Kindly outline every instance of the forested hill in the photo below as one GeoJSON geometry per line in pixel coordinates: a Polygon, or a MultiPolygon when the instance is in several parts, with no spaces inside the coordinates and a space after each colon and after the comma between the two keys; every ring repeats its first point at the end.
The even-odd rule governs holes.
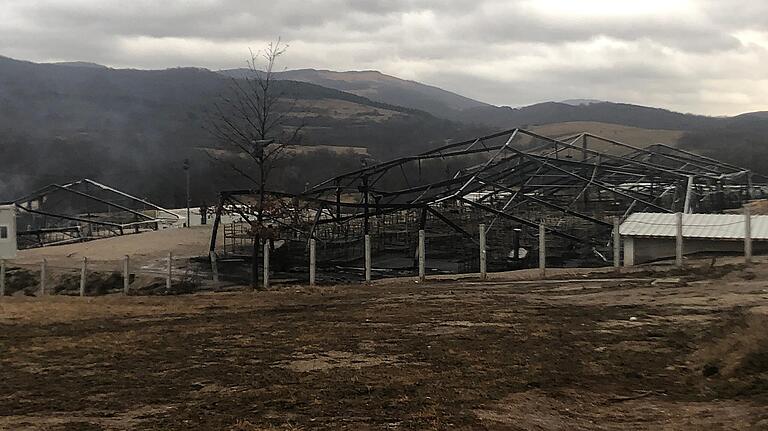
{"type": "MultiPolygon", "coordinates": [[[[172,207],[183,202],[182,161],[186,158],[193,160],[193,185],[197,201],[213,200],[218,189],[243,186],[242,179],[212,162],[199,148],[218,146],[205,129],[213,104],[233,85],[230,79],[204,69],[184,68],[155,71],[113,69],[84,64],[37,64],[0,57],[0,199],[7,200],[48,183],[89,176],[172,207]]],[[[457,124],[417,110],[375,102],[363,97],[304,82],[283,81],[277,91],[295,100],[296,111],[287,122],[304,127],[301,144],[367,147],[374,158],[389,157],[440,144],[446,139],[478,134],[482,129],[457,124]]],[[[331,152],[297,159],[282,167],[274,177],[274,188],[288,189],[323,179],[340,169],[360,167],[359,156],[340,156],[331,152]],[[327,163],[317,163],[317,158],[325,158],[327,163]]]]}
{"type": "MultiPolygon", "coordinates": [[[[568,100],[561,102],[550,101],[521,107],[497,106],[471,99],[447,90],[413,81],[401,79],[375,71],[349,71],[341,72],[311,69],[287,70],[276,74],[276,78],[312,83],[366,97],[372,100],[426,111],[438,117],[473,124],[480,124],[497,128],[505,128],[580,121],[598,122],[650,129],[683,130],[699,130],[728,124],[728,118],[681,113],[654,107],[589,99],[568,100]]],[[[242,77],[254,73],[247,69],[231,69],[217,72],[226,76],[242,77]]]]}
{"type": "MultiPolygon", "coordinates": [[[[283,71],[276,74],[276,78],[311,83],[362,96],[380,102],[422,110],[442,118],[454,119],[459,118],[461,110],[479,107],[493,107],[491,105],[433,86],[414,81],[402,79],[376,71],[350,71],[340,72],[325,70],[305,69],[283,71]]],[[[231,69],[219,71],[222,75],[241,78],[253,74],[250,69],[231,69]]]]}
{"type": "Polygon", "coordinates": [[[577,121],[595,121],[651,129],[684,130],[695,130],[724,124],[725,118],[680,113],[664,109],[622,103],[602,102],[597,102],[574,105],[568,103],[546,102],[519,108],[501,107],[480,107],[463,110],[457,119],[466,122],[487,124],[493,126],[499,126],[511,124],[526,125],[535,125],[577,121]]]}
{"type": "MultiPolygon", "coordinates": [[[[188,157],[193,163],[193,201],[213,201],[218,190],[244,186],[242,177],[213,162],[200,148],[219,146],[205,129],[213,104],[232,87],[232,78],[205,69],[181,68],[156,71],[113,69],[89,63],[39,64],[0,57],[0,200],[7,200],[46,184],[86,177],[108,183],[168,206],[180,206],[184,201],[182,162],[188,157]]],[[[309,146],[367,147],[372,158],[383,160],[443,144],[448,139],[465,139],[495,130],[575,121],[609,123],[650,129],[680,131],[682,146],[762,172],[768,172],[768,115],[753,113],[727,119],[686,114],[656,108],[596,101],[585,103],[544,103],[521,108],[496,107],[439,89],[372,72],[348,73],[314,73],[306,70],[282,76],[303,80],[349,80],[333,84],[356,94],[305,82],[288,80],[278,81],[278,91],[295,100],[296,112],[288,118],[288,127],[303,126],[301,144],[309,146]],[[426,107],[431,114],[416,107],[426,107]]],[[[282,165],[271,178],[271,188],[296,191],[341,171],[359,168],[361,155],[342,150],[300,155],[282,165]]]]}

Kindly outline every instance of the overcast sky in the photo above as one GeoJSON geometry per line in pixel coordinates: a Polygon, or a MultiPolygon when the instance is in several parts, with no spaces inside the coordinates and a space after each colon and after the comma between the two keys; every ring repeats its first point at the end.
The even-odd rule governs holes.
{"type": "Polygon", "coordinates": [[[290,45],[281,65],[287,68],[320,68],[336,70],[378,70],[385,73],[438,86],[492,104],[519,106],[550,100],[589,98],[657,106],[681,111],[717,115],[768,109],[768,0],[271,0],[0,0],[0,55],[35,61],[91,61],[115,67],[156,68],[199,66],[216,69],[244,66],[249,47],[256,49],[279,36],[290,45]]]}

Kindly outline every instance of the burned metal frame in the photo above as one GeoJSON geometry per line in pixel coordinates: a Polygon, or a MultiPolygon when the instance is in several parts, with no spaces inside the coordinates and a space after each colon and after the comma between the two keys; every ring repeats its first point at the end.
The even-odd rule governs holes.
{"type": "Polygon", "coordinates": [[[90,236],[83,233],[86,227],[90,230],[97,229],[100,233],[97,237],[124,235],[131,229],[135,232],[146,230],[156,230],[161,223],[179,221],[179,216],[163,208],[145,200],[89,179],[83,179],[65,184],[51,184],[15,200],[15,204],[20,213],[30,215],[33,220],[40,221],[44,226],[34,228],[20,229],[18,235],[21,246],[30,247],[56,245],[87,240],[90,236]],[[87,212],[81,214],[71,209],[67,212],[67,205],[50,202],[58,192],[64,197],[76,197],[98,205],[103,205],[108,211],[97,216],[87,212]],[[153,217],[118,201],[118,199],[108,199],[77,189],[77,187],[91,188],[166,215],[168,217],[153,217]],[[133,219],[125,222],[126,216],[133,219]]]}
{"type": "MultiPolygon", "coordinates": [[[[465,238],[475,241],[468,224],[483,221],[488,232],[502,228],[501,220],[532,229],[544,224],[548,233],[564,241],[595,247],[604,246],[609,240],[614,217],[624,217],[635,211],[678,212],[718,212],[765,192],[765,176],[755,175],[746,169],[663,144],[640,147],[588,133],[558,139],[544,136],[528,130],[517,128],[450,144],[421,153],[367,166],[330,178],[297,195],[270,192],[272,199],[292,201],[292,217],[263,208],[266,219],[291,229],[295,238],[328,241],[317,230],[324,225],[336,226],[334,233],[351,228],[359,230],[357,237],[372,233],[370,220],[402,212],[421,214],[418,224],[423,227],[428,216],[465,238]],[[451,212],[472,212],[461,222],[451,212]]],[[[241,212],[246,205],[253,214],[263,211],[239,199],[259,192],[252,190],[222,191],[214,226],[218,226],[222,211],[241,212]]],[[[214,228],[211,244],[213,252],[217,233],[214,228]]]]}

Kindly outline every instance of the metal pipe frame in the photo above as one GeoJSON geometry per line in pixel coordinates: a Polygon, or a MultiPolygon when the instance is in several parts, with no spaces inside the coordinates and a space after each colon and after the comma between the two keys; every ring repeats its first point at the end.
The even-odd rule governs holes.
{"type": "MultiPolygon", "coordinates": [[[[447,145],[414,155],[374,164],[328,179],[299,194],[268,192],[275,199],[291,199],[302,204],[292,212],[314,208],[316,218],[307,227],[278,214],[271,215],[271,220],[280,220],[309,237],[323,242],[316,229],[325,225],[343,226],[348,234],[350,226],[367,233],[369,221],[400,212],[420,212],[442,222],[458,234],[475,242],[471,227],[452,218],[450,208],[479,214],[469,219],[489,218],[488,231],[500,217],[536,231],[546,217],[562,220],[576,219],[592,228],[588,235],[584,232],[563,230],[548,226],[548,232],[566,241],[588,244],[607,243],[615,217],[638,211],[676,212],[681,202],[669,190],[679,190],[681,182],[693,177],[692,188],[700,193],[727,193],[736,205],[745,198],[738,192],[746,187],[743,177],[749,170],[662,144],[640,147],[585,132],[559,141],[524,129],[516,128],[447,145]],[[594,141],[598,141],[609,150],[589,148],[594,141]],[[574,151],[581,156],[579,161],[568,156],[574,151]]],[[[255,190],[232,190],[223,192],[218,208],[226,208],[224,203],[239,195],[257,195],[255,190]]],[[[700,210],[718,211],[724,208],[705,208],[705,199],[696,199],[700,210]]],[[[749,173],[751,179],[767,177],[749,173]]]]}

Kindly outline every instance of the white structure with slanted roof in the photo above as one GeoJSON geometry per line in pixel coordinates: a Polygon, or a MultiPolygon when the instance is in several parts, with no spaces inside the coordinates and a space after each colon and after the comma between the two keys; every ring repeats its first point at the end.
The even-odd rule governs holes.
{"type": "MultiPolygon", "coordinates": [[[[620,225],[620,233],[624,242],[624,261],[626,266],[674,257],[676,253],[677,215],[670,213],[633,213],[620,225]]],[[[744,253],[746,218],[743,214],[683,214],[682,219],[683,248],[684,254],[705,253],[744,253]]],[[[755,215],[750,217],[751,235],[754,253],[768,251],[768,215],[755,215]]]]}
{"type": "Polygon", "coordinates": [[[16,205],[0,205],[0,259],[11,259],[16,257],[17,250],[16,231],[16,205]]]}

